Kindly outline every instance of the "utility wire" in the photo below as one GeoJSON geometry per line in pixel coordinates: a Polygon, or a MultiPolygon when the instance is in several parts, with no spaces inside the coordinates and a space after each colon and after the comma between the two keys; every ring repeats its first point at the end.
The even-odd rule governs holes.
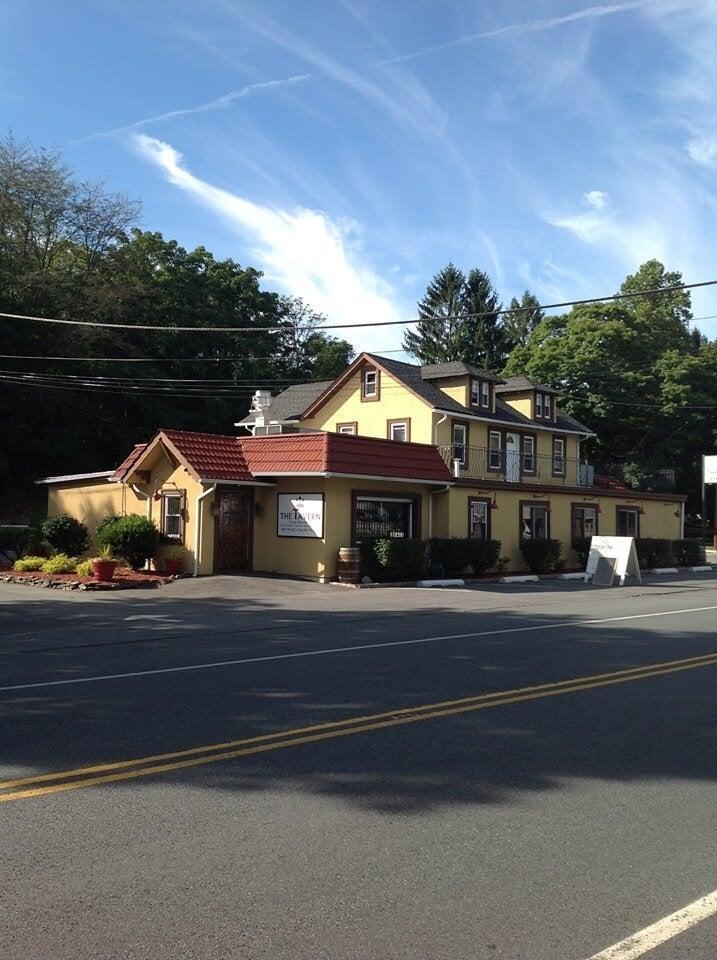
{"type": "MultiPolygon", "coordinates": [[[[291,327],[285,324],[280,326],[209,326],[199,327],[191,326],[126,324],[84,320],[51,318],[0,312],[0,318],[112,329],[137,330],[155,330],[161,332],[206,333],[265,332],[280,333],[290,331],[291,327]]],[[[441,321],[452,320],[473,319],[553,309],[628,299],[653,295],[662,295],[677,291],[717,285],[717,280],[711,280],[598,297],[525,307],[505,308],[499,310],[447,315],[422,319],[441,321]]],[[[404,325],[420,322],[421,317],[401,320],[364,322],[343,324],[326,324],[313,327],[312,331],[404,325]]]]}
{"type": "MultiPolygon", "coordinates": [[[[194,397],[204,399],[233,399],[238,400],[249,399],[253,391],[253,387],[240,385],[235,389],[226,386],[213,387],[173,386],[170,380],[168,386],[152,383],[146,386],[119,382],[92,382],[82,378],[44,377],[40,375],[0,371],[0,381],[19,385],[53,389],[73,390],[78,392],[111,394],[120,393],[139,395],[143,394],[170,397],[194,397]]],[[[663,410],[668,401],[663,404],[608,399],[606,404],[625,407],[663,410]]],[[[714,411],[714,405],[678,404],[674,410],[714,411]]],[[[589,399],[588,395],[575,392],[566,393],[560,392],[559,396],[566,399],[589,399]]],[[[403,389],[399,384],[394,387],[386,385],[381,392],[390,389],[403,389]]],[[[342,388],[340,393],[349,394],[354,392],[352,388],[342,388]]]]}

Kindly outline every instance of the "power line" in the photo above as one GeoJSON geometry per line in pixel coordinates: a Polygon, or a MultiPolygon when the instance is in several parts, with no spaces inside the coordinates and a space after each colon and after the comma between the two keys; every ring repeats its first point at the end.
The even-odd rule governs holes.
{"type": "MultiPolygon", "coordinates": [[[[55,377],[9,371],[0,371],[0,381],[18,385],[99,394],[110,394],[123,393],[133,395],[151,395],[161,397],[195,397],[199,399],[220,399],[249,400],[254,388],[248,385],[238,385],[236,389],[226,386],[211,387],[212,381],[206,381],[207,386],[181,386],[181,382],[167,381],[168,387],[152,382],[142,386],[142,380],[131,382],[100,381],[96,382],[79,377],[55,377]]],[[[658,409],[663,410],[668,401],[663,404],[608,399],[606,404],[633,408],[658,409]]],[[[678,404],[675,410],[713,410],[715,405],[678,404]]],[[[562,393],[558,395],[566,399],[588,399],[587,395],[576,392],[562,393]]],[[[381,391],[405,389],[400,385],[385,386],[381,391]]],[[[349,394],[354,392],[353,388],[342,388],[338,393],[349,394]]]]}
{"type": "MultiPolygon", "coordinates": [[[[32,355],[0,354],[0,359],[11,359],[57,361],[88,362],[147,363],[211,363],[232,362],[236,363],[251,362],[276,362],[280,359],[275,356],[265,357],[247,356],[243,357],[183,358],[168,358],[164,357],[154,358],[124,357],[91,357],[85,356],[79,357],[32,355]]],[[[381,350],[379,354],[405,353],[402,348],[387,350],[381,350]]],[[[317,359],[315,355],[308,359],[317,359]]]]}
{"type": "MultiPolygon", "coordinates": [[[[202,333],[235,333],[240,332],[251,333],[264,332],[279,333],[291,331],[291,327],[285,324],[281,326],[207,326],[201,327],[191,326],[127,324],[95,321],[41,317],[0,312],[0,318],[111,329],[138,330],[147,330],[163,332],[202,333]]],[[[505,308],[493,311],[447,315],[424,319],[440,321],[472,319],[538,311],[628,299],[653,295],[661,295],[682,290],[717,285],[717,280],[711,280],[618,294],[525,307],[505,308]]],[[[406,325],[419,322],[420,318],[398,320],[376,321],[342,324],[326,324],[313,327],[312,331],[406,325]]]]}

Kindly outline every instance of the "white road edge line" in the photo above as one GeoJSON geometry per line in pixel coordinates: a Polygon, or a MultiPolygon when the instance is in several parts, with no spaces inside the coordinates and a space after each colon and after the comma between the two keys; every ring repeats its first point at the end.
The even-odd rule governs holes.
{"type": "Polygon", "coordinates": [[[697,900],[623,940],[586,959],[589,960],[635,960],[659,946],[668,940],[698,924],[717,912],[717,890],[697,900]]]}
{"type": "Polygon", "coordinates": [[[680,615],[717,609],[717,604],[702,607],[569,622],[555,622],[531,626],[516,626],[494,630],[365,644],[264,656],[178,666],[104,675],[10,685],[0,687],[0,692],[4,692],[97,682],[216,668],[262,662],[318,656],[371,649],[491,636],[520,632],[532,632],[553,629],[567,629],[581,626],[675,615],[680,615]]]}

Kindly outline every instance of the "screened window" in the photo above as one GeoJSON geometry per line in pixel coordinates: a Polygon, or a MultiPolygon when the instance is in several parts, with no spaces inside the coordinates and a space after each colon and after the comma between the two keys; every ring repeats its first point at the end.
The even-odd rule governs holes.
{"type": "Polygon", "coordinates": [[[369,400],[378,399],[379,383],[379,375],[377,370],[373,369],[365,369],[363,373],[362,384],[362,399],[369,400]]]}
{"type": "Polygon", "coordinates": [[[564,475],[565,471],[565,441],[563,438],[555,437],[553,439],[553,475],[564,475]]]}
{"type": "Polygon", "coordinates": [[[572,538],[573,542],[583,538],[589,538],[597,534],[597,512],[595,507],[591,506],[574,506],[572,513],[572,538]]]}
{"type": "Polygon", "coordinates": [[[549,514],[548,507],[543,504],[527,504],[525,503],[521,505],[521,535],[523,539],[544,539],[549,536],[548,529],[548,518],[549,514]]]}
{"type": "Polygon", "coordinates": [[[377,538],[411,538],[413,534],[413,523],[414,501],[406,499],[378,498],[366,496],[357,496],[355,503],[355,540],[359,543],[362,539],[377,538]]]}
{"type": "Polygon", "coordinates": [[[467,443],[467,428],[465,424],[461,423],[454,423],[452,430],[452,458],[459,461],[464,467],[467,463],[468,452],[467,443]]]}
{"type": "Polygon", "coordinates": [[[481,381],[481,406],[484,408],[490,408],[490,386],[489,382],[485,381],[481,381]]]}
{"type": "Polygon", "coordinates": [[[532,436],[523,436],[523,470],[527,473],[535,473],[536,468],[535,445],[535,438],[532,436]]]}
{"type": "Polygon", "coordinates": [[[535,397],[536,411],[536,418],[542,418],[543,414],[543,395],[540,393],[536,393],[535,397]]]}
{"type": "Polygon", "coordinates": [[[482,499],[469,499],[469,537],[473,539],[490,539],[490,501],[482,499]]]}
{"type": "Polygon", "coordinates": [[[470,390],[471,391],[470,395],[471,405],[478,406],[480,402],[480,392],[481,384],[479,380],[475,379],[471,379],[470,390]]]}
{"type": "Polygon", "coordinates": [[[627,537],[638,537],[639,517],[638,510],[629,508],[617,508],[617,535],[627,537]]]}
{"type": "Polygon", "coordinates": [[[498,470],[502,469],[502,434],[498,431],[490,431],[489,436],[489,444],[488,465],[489,469],[498,470]]]}
{"type": "Polygon", "coordinates": [[[405,442],[409,440],[409,432],[408,421],[391,421],[389,424],[389,438],[394,441],[405,442]]]}
{"type": "Polygon", "coordinates": [[[161,512],[160,529],[162,534],[167,538],[182,542],[184,534],[184,495],[180,492],[168,491],[161,493],[161,512]]]}
{"type": "Polygon", "coordinates": [[[545,394],[544,399],[544,411],[545,417],[549,419],[552,418],[551,407],[551,394],[545,394]]]}

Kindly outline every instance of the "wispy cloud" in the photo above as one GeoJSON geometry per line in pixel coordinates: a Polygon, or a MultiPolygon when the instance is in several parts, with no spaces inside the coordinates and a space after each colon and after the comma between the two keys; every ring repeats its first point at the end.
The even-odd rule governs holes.
{"type": "Polygon", "coordinates": [[[645,6],[647,0],[627,0],[627,2],[592,6],[566,15],[529,21],[508,25],[490,30],[470,34],[448,41],[379,61],[375,65],[379,66],[400,63],[456,47],[470,44],[480,40],[489,39],[509,34],[521,34],[549,30],[566,24],[583,20],[593,20],[645,6]]]}
{"type": "Polygon", "coordinates": [[[717,167],[717,134],[712,135],[706,135],[692,139],[688,142],[687,147],[688,153],[692,160],[702,165],[712,167],[717,167]]]}
{"type": "Polygon", "coordinates": [[[254,83],[228,93],[209,102],[192,107],[177,109],[133,122],[124,126],[104,131],[100,131],[72,141],[73,145],[99,138],[108,137],[135,131],[149,125],[185,116],[224,109],[230,106],[236,101],[263,91],[296,84],[309,79],[309,74],[300,74],[291,77],[254,83]]]}
{"type": "MultiPolygon", "coordinates": [[[[191,196],[204,207],[215,212],[232,228],[250,242],[249,250],[268,278],[286,292],[302,298],[337,323],[396,320],[402,317],[391,287],[362,261],[355,224],[348,222],[334,222],[320,211],[303,208],[284,210],[256,204],[237,194],[217,187],[195,176],[184,166],[182,155],[168,143],[136,132],[132,138],[141,155],[159,168],[170,183],[191,196]]],[[[379,333],[364,332],[361,337],[363,342],[370,338],[374,350],[394,345],[400,329],[393,327],[379,333]]]]}
{"type": "Polygon", "coordinates": [[[592,190],[583,194],[583,199],[587,204],[595,209],[600,210],[604,209],[609,199],[607,193],[599,190],[592,190]]]}

